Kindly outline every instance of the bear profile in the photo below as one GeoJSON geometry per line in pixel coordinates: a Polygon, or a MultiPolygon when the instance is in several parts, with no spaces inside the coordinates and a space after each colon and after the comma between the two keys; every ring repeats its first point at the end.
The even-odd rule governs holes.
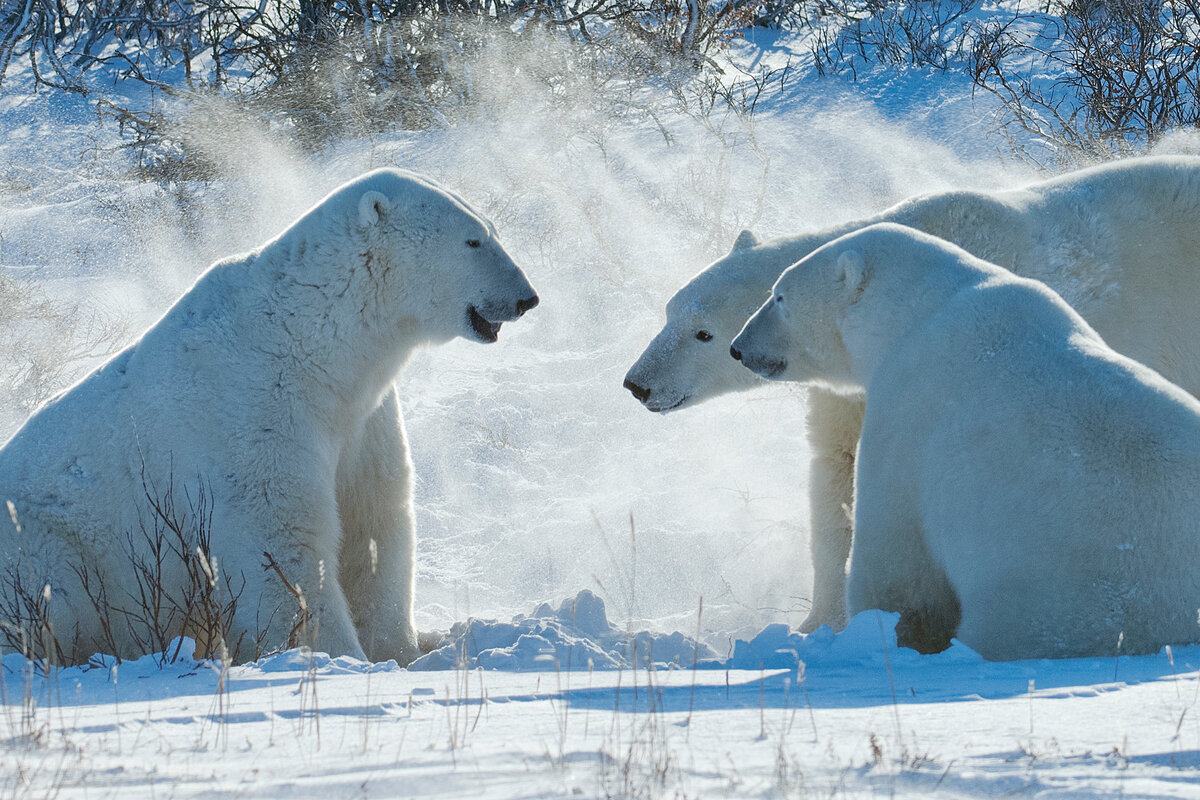
{"type": "Polygon", "coordinates": [[[63,659],[75,663],[99,651],[132,657],[146,651],[149,627],[178,627],[196,571],[185,568],[201,538],[204,569],[219,573],[230,598],[227,644],[238,661],[296,639],[298,601],[304,597],[304,642],[331,654],[407,663],[418,655],[413,619],[414,539],[412,465],[393,380],[415,347],[459,338],[494,343],[503,322],[515,320],[539,302],[534,289],[500,244],[494,227],[457,196],[414,174],[392,169],[369,172],[333,191],[275,238],[252,252],[216,262],[139,340],[43,407],[0,450],[0,499],[8,502],[14,524],[0,536],[0,614],[10,626],[39,625],[27,598],[48,592],[48,618],[63,659]],[[161,593],[162,618],[147,621],[146,582],[161,593]]]}
{"type": "Polygon", "coordinates": [[[1068,305],[1042,282],[1021,278],[938,238],[886,222],[865,228],[824,246],[781,274],[769,298],[732,342],[730,354],[762,377],[864,391],[866,404],[855,477],[854,531],[845,601],[850,614],[874,608],[900,612],[899,643],[928,652],[943,649],[954,635],[988,659],[1076,657],[1150,652],[1199,640],[1200,570],[1200,402],[1152,370],[1116,352],[1068,305]]]}
{"type": "MultiPolygon", "coordinates": [[[[739,236],[731,252],[698,274],[668,301],[665,325],[625,376],[625,385],[648,410],[663,413],[692,406],[711,397],[756,386],[761,381],[726,356],[730,342],[784,269],[827,242],[876,222],[898,222],[955,243],[975,255],[1051,286],[1085,317],[1115,349],[1146,364],[1190,392],[1200,395],[1200,303],[1200,185],[1200,157],[1146,157],[1116,162],[1074,172],[1020,189],[995,192],[949,191],[912,198],[874,216],[813,233],[760,241],[747,231],[739,236]]],[[[809,633],[821,624],[845,625],[844,581],[853,532],[845,510],[852,504],[854,462],[864,407],[860,392],[815,386],[808,390],[807,423],[811,455],[809,484],[810,530],[814,579],[811,610],[799,629],[809,633]]]]}

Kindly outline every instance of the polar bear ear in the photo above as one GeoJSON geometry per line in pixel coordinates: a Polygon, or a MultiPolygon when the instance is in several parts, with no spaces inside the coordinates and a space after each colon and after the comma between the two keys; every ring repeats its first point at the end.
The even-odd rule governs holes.
{"type": "Polygon", "coordinates": [[[359,221],[361,226],[370,227],[378,223],[381,218],[387,213],[391,204],[388,198],[379,191],[367,191],[361,198],[359,204],[359,221]]]}
{"type": "Polygon", "coordinates": [[[855,301],[864,288],[868,278],[866,265],[860,253],[855,250],[847,250],[838,255],[837,268],[838,279],[844,283],[846,287],[855,293],[855,301]]]}
{"type": "Polygon", "coordinates": [[[736,239],[731,252],[735,252],[740,250],[752,248],[758,245],[759,241],[753,232],[748,229],[743,229],[736,239]]]}

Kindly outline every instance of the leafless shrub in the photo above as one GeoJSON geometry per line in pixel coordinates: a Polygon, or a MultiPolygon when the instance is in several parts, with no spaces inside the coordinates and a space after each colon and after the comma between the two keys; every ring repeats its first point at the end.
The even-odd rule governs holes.
{"type": "Polygon", "coordinates": [[[291,595],[296,599],[297,609],[292,616],[292,626],[287,640],[286,647],[311,646],[316,639],[319,620],[314,615],[309,607],[305,596],[298,586],[288,579],[283,570],[270,552],[264,551],[263,555],[266,560],[262,566],[264,571],[273,571],[291,595]]]}
{"type": "Polygon", "coordinates": [[[732,76],[721,73],[710,73],[693,80],[683,81],[671,86],[671,91],[683,108],[702,120],[710,119],[717,112],[727,110],[740,117],[749,117],[753,115],[760,101],[773,93],[782,91],[796,75],[795,65],[790,61],[782,67],[764,68],[754,72],[741,70],[732,76]]]}
{"type": "Polygon", "coordinates": [[[837,73],[848,70],[856,77],[859,69],[868,64],[905,65],[947,70],[968,52],[973,33],[964,17],[978,5],[978,0],[918,0],[914,2],[896,2],[892,0],[833,0],[820,3],[818,14],[807,22],[816,32],[813,49],[816,69],[820,74],[837,73]]]}
{"type": "Polygon", "coordinates": [[[211,179],[215,175],[212,165],[199,148],[189,147],[185,138],[173,134],[170,118],[159,109],[139,111],[121,106],[102,98],[97,104],[97,118],[102,123],[108,121],[116,124],[123,139],[118,149],[132,153],[132,177],[168,184],[180,184],[186,181],[211,179]]]}
{"type": "MultiPolygon", "coordinates": [[[[991,24],[977,40],[970,70],[976,83],[999,96],[1005,107],[1004,126],[1013,141],[1031,136],[1046,147],[1057,167],[1127,155],[1151,145],[1171,129],[1200,125],[1200,0],[1070,0],[1052,3],[1046,13],[1033,16],[1038,24],[1030,34],[1029,17],[1019,26],[1013,22],[991,24]],[[1013,65],[1027,64],[1018,72],[1013,65]]],[[[1040,156],[1018,147],[1018,154],[1040,163],[1040,156]]]]}
{"type": "Polygon", "coordinates": [[[13,568],[0,584],[0,642],[5,650],[22,653],[25,659],[46,675],[55,665],[64,663],[64,649],[60,644],[51,619],[52,588],[47,584],[32,586],[26,583],[19,568],[13,568]]]}
{"type": "MultiPolygon", "coordinates": [[[[161,491],[143,477],[147,518],[125,538],[125,553],[133,567],[131,583],[113,587],[98,568],[86,562],[68,563],[100,628],[99,638],[83,641],[78,630],[55,631],[51,615],[52,587],[48,584],[28,585],[28,573],[17,563],[9,566],[0,584],[0,644],[46,667],[85,659],[95,648],[118,657],[151,654],[165,663],[178,659],[183,635],[196,642],[196,655],[226,661],[245,644],[228,638],[245,580],[222,572],[211,548],[213,506],[210,493],[201,481],[194,497],[183,491],[187,509],[177,509],[173,481],[161,491]]],[[[246,649],[257,656],[262,650],[261,638],[246,649]]]]}
{"type": "MultiPolygon", "coordinates": [[[[474,90],[474,76],[469,67],[496,36],[527,38],[541,32],[594,49],[602,45],[640,51],[650,61],[675,59],[696,69],[752,19],[761,0],[451,0],[362,0],[353,4],[329,0],[132,0],[0,0],[0,81],[15,58],[27,58],[36,81],[60,89],[88,93],[85,72],[104,68],[116,80],[142,80],[166,98],[210,90],[237,94],[293,125],[309,140],[323,141],[330,127],[396,125],[414,129],[444,123],[445,107],[462,107],[474,90]]],[[[122,126],[142,134],[154,118],[137,108],[118,118],[122,126]]]]}
{"type": "Polygon", "coordinates": [[[196,656],[228,661],[230,653],[237,652],[243,641],[228,641],[239,598],[245,586],[245,577],[223,573],[211,547],[213,502],[204,481],[197,481],[194,497],[190,489],[181,490],[187,508],[176,508],[178,493],[171,475],[165,487],[158,487],[142,473],[146,518],[139,514],[139,530],[127,534],[126,551],[133,567],[133,585],[114,588],[107,586],[103,575],[85,563],[71,565],[102,627],[105,651],[117,655],[135,653],[155,654],[165,662],[172,662],[180,656],[180,635],[190,636],[196,643],[196,656]],[[130,639],[131,646],[120,646],[123,637],[130,639]],[[113,627],[119,626],[123,636],[116,635],[113,627]],[[122,594],[114,599],[113,590],[122,594]]]}
{"type": "Polygon", "coordinates": [[[317,637],[317,619],[299,588],[291,582],[270,553],[264,552],[263,570],[273,570],[297,602],[295,608],[269,609],[270,616],[255,626],[253,635],[241,630],[233,637],[235,615],[246,584],[245,575],[223,569],[212,549],[214,500],[206,483],[199,478],[191,485],[177,488],[172,470],[163,486],[147,477],[144,466],[138,528],[126,534],[123,554],[132,565],[131,580],[116,587],[97,566],[83,561],[67,564],[100,631],[85,640],[78,630],[55,631],[51,607],[54,595],[50,583],[29,584],[29,573],[19,561],[10,565],[0,577],[0,648],[21,653],[46,673],[55,665],[77,663],[96,651],[121,659],[151,654],[160,665],[176,661],[182,653],[182,636],[194,640],[196,658],[212,658],[223,665],[255,659],[286,648],[311,645],[317,637]],[[293,626],[286,642],[265,641],[275,614],[291,614],[293,626]]]}

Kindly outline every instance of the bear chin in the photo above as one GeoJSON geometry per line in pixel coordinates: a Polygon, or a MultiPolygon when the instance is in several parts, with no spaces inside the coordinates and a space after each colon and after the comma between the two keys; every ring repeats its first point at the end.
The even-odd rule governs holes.
{"type": "Polygon", "coordinates": [[[665,406],[658,406],[645,404],[645,407],[649,410],[656,413],[665,414],[680,408],[692,398],[688,393],[672,404],[665,406]]]}
{"type": "Polygon", "coordinates": [[[492,343],[497,341],[501,323],[497,322],[491,322],[481,315],[475,305],[470,305],[467,310],[467,320],[469,328],[476,340],[485,343],[492,343]]]}
{"type": "Polygon", "coordinates": [[[785,360],[774,359],[763,357],[756,358],[742,359],[742,363],[749,369],[763,378],[769,380],[780,380],[782,375],[788,366],[785,360]]]}

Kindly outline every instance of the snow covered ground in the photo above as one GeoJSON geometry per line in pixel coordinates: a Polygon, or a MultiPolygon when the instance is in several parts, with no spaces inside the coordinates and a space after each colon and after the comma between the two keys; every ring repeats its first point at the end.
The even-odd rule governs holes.
{"type": "MultiPolygon", "coordinates": [[[[379,136],[305,155],[218,104],[192,117],[187,134],[207,144],[214,180],[164,185],[137,180],[112,126],[96,126],[94,107],[81,98],[19,92],[11,74],[0,97],[0,276],[0,300],[0,431],[11,432],[31,407],[148,326],[212,259],[260,244],[340,181],[379,165],[421,170],[459,191],[495,220],[503,242],[540,291],[542,304],[488,348],[462,341],[419,354],[398,382],[418,473],[418,627],[445,632],[444,646],[411,671],[294,652],[226,671],[186,658],[63,670],[46,682],[10,653],[0,669],[0,794],[7,797],[834,797],[877,796],[1200,797],[1200,648],[1134,658],[986,664],[962,646],[933,657],[896,649],[889,615],[865,614],[844,634],[788,635],[806,611],[810,586],[802,393],[778,384],[664,417],[649,414],[621,388],[622,375],[657,329],[669,294],[751,227],[762,237],[801,231],[871,213],[914,193],[957,187],[1000,188],[1032,179],[993,133],[994,105],[959,76],[904,70],[796,80],[752,117],[691,117],[653,93],[623,105],[618,98],[519,82],[498,63],[475,120],[450,129],[379,136]],[[581,588],[606,602],[605,616],[578,614],[581,588]]],[[[795,44],[752,31],[737,52],[743,63],[782,63],[795,44]]]]}
{"type": "MultiPolygon", "coordinates": [[[[785,648],[793,669],[723,668],[592,669],[549,662],[537,673],[474,669],[411,671],[294,651],[226,671],[185,658],[162,667],[150,656],[132,664],[61,671],[53,682],[30,678],[18,656],[6,657],[0,718],[0,789],[6,797],[237,797],[690,798],[929,797],[1154,798],[1195,797],[1200,780],[1200,647],[1149,657],[988,664],[960,644],[934,657],[895,648],[893,616],[868,611],[837,637],[826,629],[799,643],[804,667],[795,668],[797,638],[778,625],[759,636],[759,648],[785,648]]],[[[734,666],[749,667],[748,653],[734,666]]]]}

